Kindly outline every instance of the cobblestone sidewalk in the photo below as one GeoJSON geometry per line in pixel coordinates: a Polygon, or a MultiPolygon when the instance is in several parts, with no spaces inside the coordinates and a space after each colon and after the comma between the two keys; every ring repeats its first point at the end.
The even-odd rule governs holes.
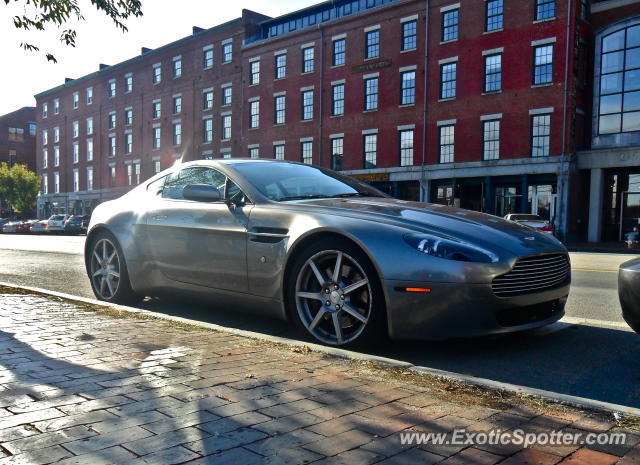
{"type": "Polygon", "coordinates": [[[310,352],[263,343],[230,334],[208,331],[154,319],[122,318],[45,296],[0,294],[0,465],[11,464],[216,464],[401,464],[549,465],[558,463],[576,465],[640,464],[640,437],[632,433],[624,445],[583,448],[576,446],[523,448],[512,445],[441,445],[401,446],[399,432],[446,432],[458,427],[482,432],[494,428],[539,432],[552,430],[604,432],[622,429],[606,421],[577,411],[524,404],[475,402],[472,395],[460,396],[456,389],[416,382],[415,379],[310,352]]]}

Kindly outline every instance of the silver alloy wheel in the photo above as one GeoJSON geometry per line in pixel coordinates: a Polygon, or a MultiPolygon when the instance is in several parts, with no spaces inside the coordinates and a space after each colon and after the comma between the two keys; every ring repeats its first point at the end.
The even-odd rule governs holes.
{"type": "Polygon", "coordinates": [[[371,316],[372,302],[373,295],[368,277],[354,258],[341,251],[329,250],[317,253],[307,260],[298,274],[295,291],[296,307],[302,323],[312,335],[322,342],[333,345],[342,345],[355,340],[364,330],[371,316]]]}
{"type": "Polygon", "coordinates": [[[94,244],[91,259],[91,277],[94,288],[99,297],[104,300],[109,300],[113,298],[117,291],[120,283],[120,275],[121,271],[120,258],[114,244],[108,239],[101,239],[94,244]]]}

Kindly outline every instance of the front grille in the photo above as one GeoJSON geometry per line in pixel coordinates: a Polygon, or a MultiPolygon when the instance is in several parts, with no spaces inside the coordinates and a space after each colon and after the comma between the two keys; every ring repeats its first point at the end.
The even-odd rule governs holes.
{"type": "Polygon", "coordinates": [[[535,293],[551,289],[563,284],[569,279],[570,273],[570,263],[566,254],[546,254],[518,259],[512,270],[508,273],[497,277],[493,280],[492,289],[496,296],[505,298],[535,293]]]}

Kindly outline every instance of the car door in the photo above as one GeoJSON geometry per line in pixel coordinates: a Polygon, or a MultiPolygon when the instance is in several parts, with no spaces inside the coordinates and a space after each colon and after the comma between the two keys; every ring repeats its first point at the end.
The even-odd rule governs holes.
{"type": "Polygon", "coordinates": [[[246,242],[247,238],[246,229],[251,204],[227,201],[226,192],[238,196],[238,192],[232,192],[232,184],[223,173],[210,167],[192,166],[181,170],[169,176],[163,186],[153,198],[147,214],[147,228],[151,253],[156,265],[165,276],[175,281],[232,291],[247,292],[246,242]],[[225,200],[218,202],[201,202],[183,199],[182,190],[188,184],[208,184],[218,188],[225,193],[225,200]]]}

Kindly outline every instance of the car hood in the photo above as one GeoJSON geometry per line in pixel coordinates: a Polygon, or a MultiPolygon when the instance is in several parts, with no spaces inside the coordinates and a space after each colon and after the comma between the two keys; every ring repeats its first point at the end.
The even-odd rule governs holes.
{"type": "Polygon", "coordinates": [[[453,238],[488,248],[495,251],[502,250],[518,255],[526,255],[554,251],[566,251],[563,245],[555,238],[539,232],[532,228],[491,215],[444,205],[405,201],[389,198],[371,198],[318,199],[295,202],[295,208],[319,213],[323,210],[330,214],[352,217],[395,225],[420,232],[428,232],[453,238]]]}

